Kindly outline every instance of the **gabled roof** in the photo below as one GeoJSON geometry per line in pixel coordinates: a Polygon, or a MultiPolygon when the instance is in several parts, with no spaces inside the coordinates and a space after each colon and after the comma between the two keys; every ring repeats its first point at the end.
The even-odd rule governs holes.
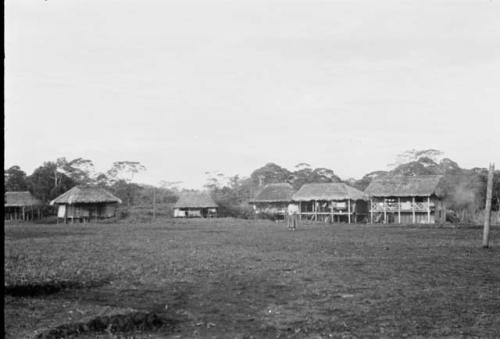
{"type": "Polygon", "coordinates": [[[217,205],[208,193],[204,192],[183,192],[180,196],[174,207],[177,208],[217,208],[217,205]]]}
{"type": "Polygon", "coordinates": [[[287,202],[292,201],[292,195],[294,194],[295,190],[290,184],[286,183],[275,183],[267,185],[256,195],[254,199],[250,200],[251,203],[257,202],[258,203],[287,202]]]}
{"type": "Polygon", "coordinates": [[[66,204],[99,203],[122,203],[121,199],[120,199],[104,189],[99,187],[85,186],[76,186],[61,195],[50,202],[51,205],[58,204],[66,204]]]}
{"type": "Polygon", "coordinates": [[[297,201],[326,200],[327,201],[334,200],[344,200],[348,199],[355,200],[366,200],[367,196],[361,191],[344,183],[311,183],[309,184],[305,184],[293,195],[292,200],[297,201]]]}
{"type": "Polygon", "coordinates": [[[401,176],[383,177],[375,179],[371,182],[365,190],[365,193],[371,196],[385,197],[392,196],[396,197],[419,196],[429,196],[435,194],[441,178],[441,175],[427,175],[423,176],[401,176]]]}
{"type": "Polygon", "coordinates": [[[33,196],[29,191],[23,191],[19,192],[5,192],[4,201],[4,207],[14,207],[31,206],[42,205],[41,201],[33,196]]]}

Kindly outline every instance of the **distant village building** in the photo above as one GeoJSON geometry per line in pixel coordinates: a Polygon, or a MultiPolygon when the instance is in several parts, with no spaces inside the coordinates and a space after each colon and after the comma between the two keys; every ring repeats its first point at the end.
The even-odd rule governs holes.
{"type": "Polygon", "coordinates": [[[367,196],[361,191],[344,183],[312,183],[304,184],[292,197],[293,201],[299,202],[299,215],[301,219],[330,222],[345,222],[349,223],[362,221],[368,216],[367,196]]]}
{"type": "Polygon", "coordinates": [[[30,192],[26,191],[19,192],[5,192],[4,199],[4,220],[31,220],[36,219],[41,217],[41,212],[42,202],[38,199],[33,196],[30,192]]]}
{"type": "Polygon", "coordinates": [[[218,206],[207,192],[183,192],[174,206],[174,217],[179,218],[200,217],[204,218],[213,217],[217,217],[217,212],[218,206]]]}
{"type": "Polygon", "coordinates": [[[50,202],[50,205],[54,205],[58,207],[57,216],[58,220],[63,219],[66,223],[69,219],[73,222],[76,220],[85,222],[86,221],[96,220],[115,217],[118,204],[122,203],[121,199],[115,196],[103,188],[87,186],[76,186],[69,190],[50,202]]]}
{"type": "Polygon", "coordinates": [[[372,223],[376,222],[405,224],[412,223],[434,223],[438,220],[444,221],[446,214],[445,209],[437,193],[437,189],[442,176],[431,175],[429,176],[399,176],[378,178],[373,180],[365,190],[365,193],[369,195],[370,199],[370,218],[372,223]]]}
{"type": "Polygon", "coordinates": [[[253,205],[254,210],[257,215],[265,214],[277,218],[284,218],[288,205],[292,200],[292,196],[296,190],[288,183],[274,183],[266,185],[260,192],[258,192],[254,199],[250,200],[249,203],[253,205]]]}

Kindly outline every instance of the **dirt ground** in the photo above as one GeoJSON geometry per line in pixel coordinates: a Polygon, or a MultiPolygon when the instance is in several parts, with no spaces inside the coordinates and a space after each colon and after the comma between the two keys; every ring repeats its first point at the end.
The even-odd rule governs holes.
{"type": "Polygon", "coordinates": [[[500,337],[500,227],[492,228],[492,249],[481,249],[481,229],[476,227],[460,227],[301,224],[296,232],[288,232],[284,224],[265,221],[227,219],[193,220],[165,220],[150,224],[5,225],[5,285],[4,296],[5,335],[9,338],[56,338],[77,336],[83,338],[264,338],[450,337],[500,337]]]}

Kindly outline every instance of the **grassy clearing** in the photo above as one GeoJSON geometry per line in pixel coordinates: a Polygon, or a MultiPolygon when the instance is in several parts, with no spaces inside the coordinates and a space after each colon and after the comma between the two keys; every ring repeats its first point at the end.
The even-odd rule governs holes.
{"type": "MultiPolygon", "coordinates": [[[[207,220],[167,220],[153,224],[63,225],[12,225],[5,228],[6,334],[13,338],[32,336],[43,328],[56,328],[102,315],[102,308],[112,315],[128,309],[132,315],[141,312],[167,319],[169,326],[152,330],[144,327],[140,332],[143,337],[298,337],[376,337],[429,336],[452,337],[463,336],[494,337],[500,334],[500,229],[493,228],[493,249],[480,249],[481,230],[477,228],[448,228],[353,225],[303,225],[295,232],[288,232],[284,225],[270,222],[227,219],[207,220]],[[46,293],[20,295],[25,287],[57,286],[46,293]],[[17,288],[18,294],[7,292],[17,288]]],[[[110,326],[104,336],[124,330],[130,334],[129,327],[110,326]]]]}

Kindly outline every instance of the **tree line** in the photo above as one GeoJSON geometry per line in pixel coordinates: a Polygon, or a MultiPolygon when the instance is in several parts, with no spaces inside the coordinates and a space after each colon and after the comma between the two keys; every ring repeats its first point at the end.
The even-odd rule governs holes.
{"type": "MultiPolygon", "coordinates": [[[[409,150],[398,155],[395,162],[389,165],[389,170],[371,172],[359,179],[350,179],[342,180],[333,170],[326,168],[314,168],[306,163],[300,163],[290,170],[273,163],[269,163],[255,170],[247,177],[227,176],[222,173],[205,172],[207,178],[205,186],[219,206],[219,214],[223,216],[240,217],[246,218],[253,216],[253,211],[248,202],[266,184],[287,182],[298,190],[304,183],[319,183],[344,182],[361,190],[365,189],[373,179],[389,175],[442,175],[439,192],[448,208],[453,212],[457,221],[471,221],[484,208],[486,196],[487,168],[462,169],[455,161],[443,157],[442,151],[431,149],[426,150],[409,150]]],[[[73,187],[77,185],[93,185],[105,188],[123,200],[125,208],[136,206],[151,206],[154,200],[161,204],[174,204],[182,191],[177,187],[181,182],[163,181],[158,186],[139,184],[133,181],[135,175],[147,169],[141,163],[133,161],[118,161],[113,163],[110,169],[104,172],[96,172],[92,160],[80,158],[70,160],[60,158],[54,161],[45,162],[28,175],[17,165],[5,170],[5,191],[23,191],[28,190],[35,196],[46,203],[73,187]]],[[[496,170],[494,176],[493,199],[493,210],[500,210],[500,171],[496,170]]]]}

